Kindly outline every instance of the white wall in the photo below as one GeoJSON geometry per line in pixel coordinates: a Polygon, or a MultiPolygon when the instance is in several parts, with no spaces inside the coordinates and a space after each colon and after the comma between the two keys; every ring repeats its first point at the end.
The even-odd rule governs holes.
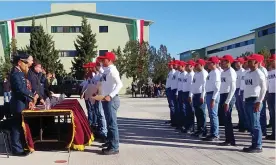
{"type": "Polygon", "coordinates": [[[254,52],[255,50],[255,44],[248,45],[236,48],[234,48],[227,50],[211,54],[207,54],[208,51],[211,50],[219,48],[230,45],[241,42],[248,40],[254,39],[255,37],[255,33],[252,33],[250,34],[236,38],[235,39],[224,42],[214,45],[207,47],[206,46],[205,55],[209,57],[212,56],[218,56],[220,57],[224,55],[229,54],[233,56],[233,57],[237,57],[241,55],[241,54],[246,52],[247,51],[254,52]]]}

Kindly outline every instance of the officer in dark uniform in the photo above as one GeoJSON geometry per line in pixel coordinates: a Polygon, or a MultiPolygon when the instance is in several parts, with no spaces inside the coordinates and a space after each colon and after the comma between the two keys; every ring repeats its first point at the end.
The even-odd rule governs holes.
{"type": "Polygon", "coordinates": [[[22,127],[22,117],[21,113],[23,109],[29,108],[33,108],[35,104],[38,97],[38,94],[34,95],[32,92],[27,89],[27,85],[25,77],[25,75],[28,71],[28,60],[27,62],[28,55],[24,54],[20,54],[13,57],[13,62],[14,66],[10,74],[10,81],[11,85],[12,97],[10,103],[11,112],[13,116],[12,122],[11,125],[11,144],[13,155],[20,156],[24,156],[28,155],[28,153],[23,151],[25,150],[23,148],[20,140],[24,140],[24,135],[22,127]]]}

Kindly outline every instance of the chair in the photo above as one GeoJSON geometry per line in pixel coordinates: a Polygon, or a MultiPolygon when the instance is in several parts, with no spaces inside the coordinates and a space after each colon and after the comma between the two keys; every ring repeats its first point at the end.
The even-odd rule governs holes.
{"type": "Polygon", "coordinates": [[[3,114],[3,115],[0,115],[0,136],[1,136],[2,143],[4,144],[5,150],[6,151],[6,154],[8,159],[10,155],[10,150],[9,150],[9,146],[11,146],[10,141],[8,139],[10,139],[10,137],[9,137],[9,132],[7,131],[8,129],[7,130],[8,122],[10,120],[4,119],[4,116],[5,116],[3,112],[4,111],[4,106],[3,105],[0,105],[0,114],[3,114]]]}

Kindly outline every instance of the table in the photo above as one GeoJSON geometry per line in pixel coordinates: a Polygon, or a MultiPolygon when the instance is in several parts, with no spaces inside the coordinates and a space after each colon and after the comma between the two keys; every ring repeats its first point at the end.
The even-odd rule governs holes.
{"type": "Polygon", "coordinates": [[[77,99],[67,99],[69,100],[64,100],[60,103],[56,105],[49,110],[24,110],[22,113],[23,120],[22,125],[24,131],[25,137],[26,142],[29,150],[32,152],[34,151],[34,144],[37,142],[44,142],[55,141],[60,142],[60,128],[58,128],[58,137],[56,140],[50,139],[52,140],[44,140],[43,137],[42,121],[42,117],[49,116],[58,116],[58,125],[60,125],[60,120],[61,116],[64,116],[64,122],[70,120],[71,120],[71,126],[68,132],[68,136],[67,141],[61,141],[68,144],[67,145],[68,152],[70,149],[83,151],[86,145],[91,145],[94,139],[93,134],[90,129],[87,118],[80,104],[77,99]],[[40,119],[40,131],[39,140],[34,141],[31,132],[31,127],[28,123],[26,119],[31,117],[40,119]]]}

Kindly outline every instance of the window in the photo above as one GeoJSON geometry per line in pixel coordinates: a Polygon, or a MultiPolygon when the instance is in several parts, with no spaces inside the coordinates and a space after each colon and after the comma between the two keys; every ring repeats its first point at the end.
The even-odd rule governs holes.
{"type": "Polygon", "coordinates": [[[274,34],[275,32],[275,27],[272,27],[268,29],[268,34],[274,34]]]}
{"type": "Polygon", "coordinates": [[[255,43],[255,39],[252,39],[248,41],[248,45],[254,44],[255,43]]]}
{"type": "Polygon", "coordinates": [[[235,49],[236,48],[240,47],[240,43],[236,43],[235,45],[235,49]]]}
{"type": "Polygon", "coordinates": [[[227,47],[227,51],[228,50],[233,48],[233,45],[228,45],[227,47]]]}
{"type": "Polygon", "coordinates": [[[77,51],[75,50],[61,50],[63,51],[59,51],[59,56],[62,57],[75,57],[77,55],[77,51]]]}
{"type": "Polygon", "coordinates": [[[108,50],[99,50],[99,56],[103,56],[107,51],[108,53],[108,50]]]}
{"type": "MultiPolygon", "coordinates": [[[[17,28],[17,32],[20,33],[30,33],[32,29],[32,26],[18,26],[17,28]]],[[[35,26],[35,28],[38,28],[38,26],[35,26]]]]}
{"type": "Polygon", "coordinates": [[[267,35],[276,33],[275,32],[275,27],[270,27],[270,28],[262,30],[258,32],[258,37],[266,36],[267,35]]]}
{"type": "Polygon", "coordinates": [[[99,32],[102,33],[108,33],[108,26],[99,26],[99,32]]]}
{"type": "Polygon", "coordinates": [[[54,33],[79,33],[81,29],[81,27],[79,26],[52,26],[51,28],[51,32],[54,33]]]}

